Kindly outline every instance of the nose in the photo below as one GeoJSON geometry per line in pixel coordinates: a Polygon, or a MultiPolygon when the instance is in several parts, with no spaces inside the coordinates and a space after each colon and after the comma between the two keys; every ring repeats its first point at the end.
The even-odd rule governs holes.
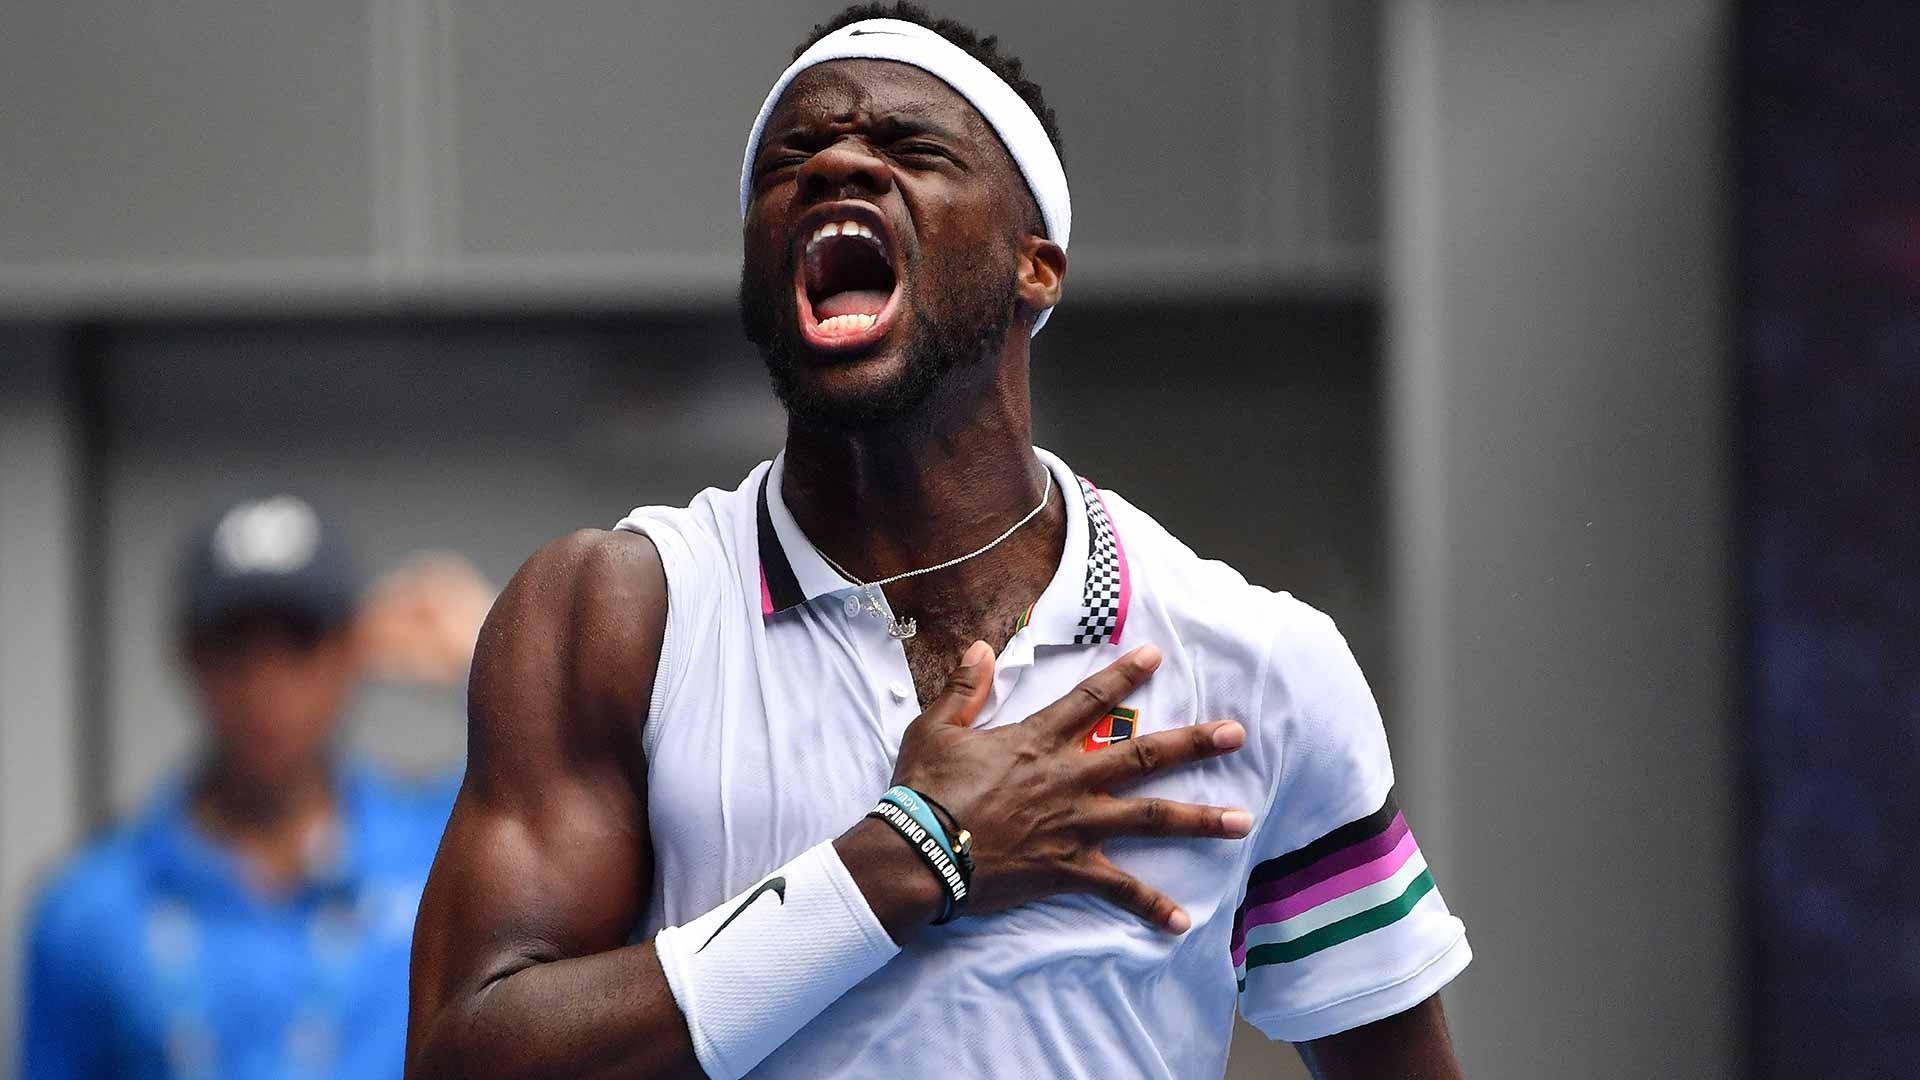
{"type": "Polygon", "coordinates": [[[848,135],[811,155],[798,171],[798,185],[805,202],[813,203],[843,197],[884,195],[892,188],[890,171],[883,160],[862,139],[848,135]]]}

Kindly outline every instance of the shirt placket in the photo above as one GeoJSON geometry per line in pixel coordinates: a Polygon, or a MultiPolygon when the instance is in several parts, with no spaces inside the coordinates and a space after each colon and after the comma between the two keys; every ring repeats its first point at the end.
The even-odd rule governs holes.
{"type": "Polygon", "coordinates": [[[891,754],[896,755],[905,730],[919,716],[920,708],[903,642],[887,632],[887,623],[894,615],[882,591],[876,588],[873,593],[881,609],[879,616],[868,609],[865,589],[851,589],[842,596],[841,610],[863,674],[891,754]]]}

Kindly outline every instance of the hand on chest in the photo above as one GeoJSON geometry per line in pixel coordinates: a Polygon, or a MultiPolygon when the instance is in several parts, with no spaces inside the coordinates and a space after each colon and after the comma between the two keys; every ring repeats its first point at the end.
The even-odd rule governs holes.
{"type": "MultiPolygon", "coordinates": [[[[769,642],[778,661],[764,666],[756,685],[742,685],[715,711],[669,718],[651,755],[650,805],[657,857],[664,872],[716,873],[711,889],[717,897],[817,842],[838,835],[862,818],[892,779],[902,736],[922,710],[909,660],[914,650],[898,641],[797,634],[769,642]]],[[[1079,682],[1111,661],[1118,647],[1032,646],[1016,634],[995,667],[993,691],[973,727],[984,729],[1019,723],[1050,705],[1079,682]]],[[[1188,668],[1172,658],[1149,681],[1091,723],[1067,754],[1118,750],[1139,736],[1204,720],[1247,719],[1227,704],[1208,703],[1188,668]]],[[[1205,911],[1209,894],[1231,890],[1241,845],[1223,841],[1154,839],[1115,845],[1113,859],[1167,888],[1178,882],[1185,899],[1205,911]]],[[[1171,769],[1113,794],[1156,797],[1207,805],[1262,806],[1265,787],[1251,762],[1235,755],[1171,769]]]]}

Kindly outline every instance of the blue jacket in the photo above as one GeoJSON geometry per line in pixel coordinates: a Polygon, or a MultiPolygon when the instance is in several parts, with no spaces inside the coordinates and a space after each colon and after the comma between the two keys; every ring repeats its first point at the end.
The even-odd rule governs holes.
{"type": "Polygon", "coordinates": [[[28,929],[21,1074],[24,1080],[220,1078],[224,1080],[401,1077],[404,1048],[410,939],[421,890],[450,808],[455,785],[401,786],[365,767],[347,765],[337,775],[342,844],[335,860],[283,897],[265,897],[245,884],[235,857],[203,836],[187,818],[185,790],[179,781],[163,789],[139,818],[86,847],[61,868],[39,898],[28,929]]]}

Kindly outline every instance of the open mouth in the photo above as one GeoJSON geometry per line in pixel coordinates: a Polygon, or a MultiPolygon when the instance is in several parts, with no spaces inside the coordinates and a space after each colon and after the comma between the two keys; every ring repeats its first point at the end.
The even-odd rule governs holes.
{"type": "Polygon", "coordinates": [[[867,206],[857,204],[815,212],[803,235],[796,282],[797,306],[802,337],[814,348],[830,351],[852,351],[870,346],[885,336],[898,305],[899,285],[883,220],[867,206]]]}

